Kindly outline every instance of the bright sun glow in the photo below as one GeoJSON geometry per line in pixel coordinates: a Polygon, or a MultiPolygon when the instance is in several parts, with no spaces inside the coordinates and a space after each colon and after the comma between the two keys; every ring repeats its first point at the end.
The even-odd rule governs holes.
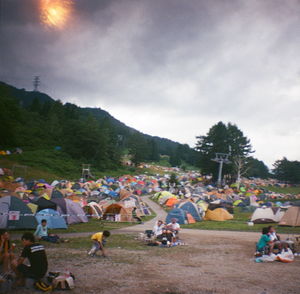
{"type": "Polygon", "coordinates": [[[65,27],[71,16],[72,10],[72,1],[70,0],[40,0],[40,5],[41,17],[42,23],[49,27],[61,28],[65,27]]]}

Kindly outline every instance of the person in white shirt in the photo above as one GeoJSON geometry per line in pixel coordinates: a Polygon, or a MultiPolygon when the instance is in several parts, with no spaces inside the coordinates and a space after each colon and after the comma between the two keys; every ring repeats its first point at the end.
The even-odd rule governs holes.
{"type": "Polygon", "coordinates": [[[274,244],[274,248],[276,249],[276,248],[280,250],[283,248],[287,248],[288,247],[288,243],[283,241],[282,242],[279,235],[277,235],[275,228],[272,226],[270,226],[268,227],[269,231],[269,236],[272,242],[273,240],[274,244]]]}
{"type": "Polygon", "coordinates": [[[156,238],[160,236],[161,235],[162,235],[164,227],[165,227],[165,224],[162,222],[164,221],[158,220],[153,229],[154,234],[156,238]]]}
{"type": "Polygon", "coordinates": [[[168,224],[167,227],[172,230],[172,232],[176,235],[177,235],[180,229],[180,226],[178,222],[177,224],[177,220],[176,218],[172,218],[171,221],[172,222],[168,224]]]}

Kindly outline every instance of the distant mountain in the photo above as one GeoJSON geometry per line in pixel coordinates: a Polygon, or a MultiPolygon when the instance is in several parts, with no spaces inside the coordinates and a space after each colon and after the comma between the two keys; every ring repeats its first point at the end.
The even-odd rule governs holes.
{"type": "MultiPolygon", "coordinates": [[[[144,141],[146,145],[151,145],[152,151],[148,148],[147,152],[150,153],[155,149],[159,154],[172,156],[177,158],[178,164],[182,160],[191,164],[195,164],[196,152],[187,145],[181,144],[165,138],[144,134],[133,128],[127,126],[122,122],[112,116],[106,111],[100,108],[82,108],[70,103],[62,104],[59,100],[55,100],[48,95],[44,93],[32,91],[27,91],[24,89],[20,89],[0,81],[0,97],[8,97],[15,100],[21,109],[39,114],[41,117],[49,115],[49,109],[55,105],[57,109],[55,111],[64,117],[72,118],[72,115],[75,115],[76,119],[81,122],[86,119],[86,117],[90,115],[99,122],[100,126],[108,128],[117,136],[120,142],[119,145],[124,149],[133,149],[134,145],[139,142],[131,143],[134,141],[144,141]],[[63,110],[64,115],[60,114],[63,110]]],[[[52,113],[51,119],[46,119],[50,121],[55,120],[52,113]]],[[[62,117],[60,125],[64,124],[62,117]]],[[[148,159],[152,159],[150,155],[148,159]]]]}

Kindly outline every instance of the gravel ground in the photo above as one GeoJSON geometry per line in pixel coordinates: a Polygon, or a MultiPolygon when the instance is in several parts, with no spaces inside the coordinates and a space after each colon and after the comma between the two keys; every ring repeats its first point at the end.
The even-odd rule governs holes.
{"type": "MultiPolygon", "coordinates": [[[[120,243],[120,248],[109,248],[109,258],[96,257],[92,258],[86,256],[86,250],[64,249],[58,252],[55,248],[49,248],[47,252],[50,262],[49,269],[70,269],[76,276],[76,287],[69,293],[80,294],[84,293],[119,294],[135,293],[142,294],[190,294],[201,294],[220,293],[233,294],[237,293],[258,294],[265,292],[269,294],[279,294],[300,293],[300,256],[292,263],[282,263],[278,262],[264,263],[255,263],[253,256],[255,244],[259,237],[259,233],[219,231],[205,231],[184,229],[180,234],[180,238],[187,244],[183,246],[178,246],[171,248],[162,248],[145,246],[145,250],[125,250],[120,243]]],[[[123,233],[132,234],[133,238],[146,229],[152,228],[156,220],[164,217],[164,213],[151,200],[146,200],[158,215],[155,219],[145,224],[113,231],[113,234],[123,233]]],[[[18,289],[13,293],[36,293],[32,290],[18,289]]],[[[58,293],[66,293],[66,291],[54,291],[58,293]]]]}

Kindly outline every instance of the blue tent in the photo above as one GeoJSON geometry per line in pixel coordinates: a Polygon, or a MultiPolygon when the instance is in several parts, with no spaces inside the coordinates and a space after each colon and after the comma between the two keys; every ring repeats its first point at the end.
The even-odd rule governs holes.
{"type": "Polygon", "coordinates": [[[56,229],[60,228],[63,229],[67,229],[67,226],[64,218],[56,211],[52,209],[43,209],[36,214],[36,218],[39,224],[41,223],[42,219],[43,219],[47,220],[47,224],[49,229],[56,229]]]}
{"type": "Polygon", "coordinates": [[[196,221],[201,221],[202,219],[196,205],[193,203],[189,201],[188,201],[179,205],[178,207],[182,209],[187,213],[191,214],[196,221]]]}
{"type": "Polygon", "coordinates": [[[185,219],[186,219],[185,215],[185,211],[183,209],[179,208],[175,208],[170,211],[169,212],[166,218],[166,222],[167,224],[170,223],[172,218],[176,218],[178,223],[181,224],[185,224],[185,219]]]}

